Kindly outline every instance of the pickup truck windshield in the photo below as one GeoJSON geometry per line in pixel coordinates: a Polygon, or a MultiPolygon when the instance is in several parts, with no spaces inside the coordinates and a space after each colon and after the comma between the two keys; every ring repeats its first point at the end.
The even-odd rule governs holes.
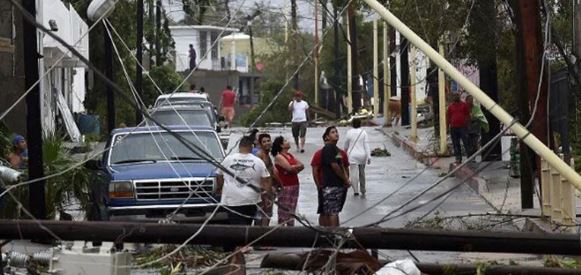
{"type": "MultiPolygon", "coordinates": [[[[161,123],[165,125],[183,125],[196,126],[213,127],[207,110],[201,109],[197,110],[157,110],[150,115],[156,120],[161,123]]],[[[153,121],[147,121],[148,125],[156,125],[153,121]]]]}
{"type": "MultiPolygon", "coordinates": [[[[110,165],[139,162],[174,161],[185,161],[202,159],[199,155],[191,151],[176,138],[167,132],[155,132],[153,133],[134,133],[127,135],[122,134],[115,136],[114,145],[111,150],[109,163],[110,165]]],[[[189,132],[177,132],[183,137],[206,151],[212,156],[221,161],[222,157],[223,159],[220,142],[213,132],[208,132],[200,131],[195,133],[189,132]]]]}

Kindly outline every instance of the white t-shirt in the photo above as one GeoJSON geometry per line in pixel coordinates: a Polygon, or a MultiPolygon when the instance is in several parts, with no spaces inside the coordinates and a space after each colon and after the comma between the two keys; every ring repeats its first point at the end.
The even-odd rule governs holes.
{"type": "Polygon", "coordinates": [[[344,148],[348,155],[349,160],[350,164],[366,164],[368,159],[370,159],[371,155],[368,139],[368,135],[363,129],[359,128],[351,128],[347,133],[345,139],[345,143],[344,148]]]}
{"type": "Polygon", "coordinates": [[[292,122],[306,122],[307,120],[306,111],[308,110],[309,106],[307,102],[303,100],[299,102],[295,100],[294,100],[289,103],[290,106],[292,103],[292,122]]]}
{"type": "MultiPolygon", "coordinates": [[[[222,163],[222,165],[234,173],[236,177],[246,182],[255,186],[260,190],[260,182],[262,178],[270,177],[270,175],[263,161],[259,158],[251,154],[234,153],[234,154],[227,156],[222,163]]],[[[233,177],[220,170],[216,173],[224,176],[224,184],[221,199],[221,204],[228,206],[234,206],[251,205],[261,201],[260,192],[255,191],[254,189],[243,184],[238,181],[233,177]]]]}

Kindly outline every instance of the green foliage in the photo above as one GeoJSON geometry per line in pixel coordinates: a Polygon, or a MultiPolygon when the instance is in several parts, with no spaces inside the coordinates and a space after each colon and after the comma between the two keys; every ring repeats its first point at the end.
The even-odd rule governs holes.
{"type": "MultiPolygon", "coordinates": [[[[91,203],[89,192],[89,185],[91,181],[88,170],[82,166],[71,168],[80,161],[72,158],[69,150],[64,147],[63,139],[58,137],[48,137],[43,142],[43,151],[44,171],[45,175],[53,175],[62,173],[46,180],[45,187],[47,218],[54,218],[57,211],[66,209],[70,204],[79,204],[81,209],[87,213],[91,203]]],[[[0,211],[0,217],[7,218],[28,218],[19,210],[20,206],[8,195],[5,196],[5,206],[0,211]]],[[[28,185],[11,190],[12,194],[26,207],[28,202],[28,185]]]]}
{"type": "MultiPolygon", "coordinates": [[[[168,66],[163,66],[159,67],[155,67],[150,70],[149,74],[158,86],[162,93],[171,93],[180,85],[183,80],[183,78],[173,69],[168,66]]],[[[148,78],[144,77],[143,93],[144,93],[143,99],[147,107],[148,106],[154,103],[156,98],[159,96],[159,92],[152,81],[148,78]]]]}

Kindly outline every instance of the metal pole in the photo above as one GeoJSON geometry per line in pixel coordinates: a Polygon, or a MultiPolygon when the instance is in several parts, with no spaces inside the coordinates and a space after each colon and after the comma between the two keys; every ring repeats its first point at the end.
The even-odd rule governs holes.
{"type": "MultiPolygon", "coordinates": [[[[279,247],[318,247],[331,245],[326,238],[321,238],[321,232],[326,232],[326,228],[284,227],[274,230],[270,227],[211,225],[181,224],[164,224],[129,222],[87,222],[65,221],[0,220],[0,239],[55,239],[53,233],[63,240],[84,240],[91,241],[98,240],[107,241],[149,243],[182,243],[199,230],[197,237],[191,240],[190,244],[229,245],[244,245],[261,237],[255,244],[279,247]]],[[[332,232],[343,232],[352,231],[352,238],[345,243],[344,248],[358,248],[362,246],[368,249],[402,249],[440,251],[501,252],[539,254],[580,255],[579,242],[580,234],[552,234],[521,232],[459,232],[405,229],[369,228],[337,228],[332,232]]],[[[330,232],[322,234],[335,234],[330,232]]]]}
{"type": "Polygon", "coordinates": [[[347,27],[347,81],[347,106],[348,112],[350,115],[353,111],[353,100],[352,95],[353,91],[353,87],[352,64],[352,60],[351,41],[350,22],[348,18],[345,20],[347,27]]]}
{"type": "Polygon", "coordinates": [[[468,79],[459,72],[454,66],[441,56],[407,26],[385,8],[382,4],[375,0],[364,0],[370,7],[376,11],[391,25],[423,52],[436,64],[470,94],[505,125],[513,125],[509,127],[513,132],[538,154],[545,158],[548,162],[566,177],[577,189],[581,190],[581,176],[555,154],[536,137],[529,132],[522,124],[518,123],[512,124],[514,118],[503,109],[468,79]]]}
{"type": "Polygon", "coordinates": [[[389,106],[389,100],[391,96],[390,77],[390,64],[388,46],[389,46],[388,27],[387,23],[383,22],[383,69],[384,73],[383,74],[384,90],[383,94],[384,94],[383,106],[384,126],[390,125],[389,120],[390,115],[389,106]]]}
{"type": "MultiPolygon", "coordinates": [[[[29,179],[32,180],[44,177],[43,157],[42,121],[43,119],[41,109],[41,95],[40,86],[36,85],[26,97],[26,104],[27,110],[26,123],[28,151],[28,165],[29,179]]],[[[23,36],[25,79],[25,89],[29,90],[39,78],[39,58],[40,58],[38,46],[39,35],[35,26],[23,18],[23,33],[28,34],[23,36]]],[[[45,190],[45,181],[41,180],[33,183],[29,186],[29,208],[31,213],[38,219],[46,219],[45,190]]],[[[22,0],[23,6],[33,16],[37,16],[35,0],[22,0]]]]}
{"type": "MultiPolygon", "coordinates": [[[[439,155],[442,156],[447,155],[447,139],[446,104],[445,81],[445,77],[443,69],[438,69],[438,100],[439,104],[438,108],[439,116],[439,155]]],[[[439,45],[440,56],[445,56],[444,44],[440,40],[439,45]]]]}
{"type": "Polygon", "coordinates": [[[411,131],[410,138],[413,142],[417,141],[417,119],[416,96],[416,54],[417,56],[416,48],[410,45],[411,49],[410,50],[410,56],[409,60],[411,60],[410,77],[410,103],[411,107],[410,116],[411,131]]]}
{"type": "MultiPolygon", "coordinates": [[[[142,97],[143,93],[142,92],[142,69],[143,61],[142,63],[143,53],[143,25],[144,7],[143,0],[137,0],[137,12],[136,16],[137,18],[137,22],[136,33],[137,31],[136,40],[136,56],[138,65],[136,67],[136,71],[135,88],[138,96],[142,97]]],[[[135,123],[136,125],[140,123],[142,119],[142,114],[137,109],[135,116],[135,123]]],[[[139,105],[141,103],[135,102],[139,105]]]]}
{"type": "Polygon", "coordinates": [[[380,108],[379,91],[379,67],[378,60],[379,56],[378,49],[378,23],[376,19],[373,22],[373,108],[373,114],[376,118],[379,113],[380,108]]]}

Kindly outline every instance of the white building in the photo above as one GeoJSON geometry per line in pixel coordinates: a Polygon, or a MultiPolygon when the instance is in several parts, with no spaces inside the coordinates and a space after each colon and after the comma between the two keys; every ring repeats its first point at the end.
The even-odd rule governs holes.
{"type": "MultiPolygon", "coordinates": [[[[54,67],[43,79],[41,84],[43,128],[45,136],[54,134],[57,122],[65,125],[71,139],[80,140],[80,133],[73,119],[73,112],[81,112],[85,110],[83,104],[85,96],[85,73],[87,66],[56,40],[46,34],[41,36],[42,46],[39,52],[43,57],[40,63],[39,74],[41,78],[50,68],[54,67]]],[[[85,58],[89,59],[89,45],[88,26],[73,7],[58,0],[42,0],[38,5],[38,20],[69,44],[74,46],[85,58]]]]}
{"type": "Polygon", "coordinates": [[[218,40],[222,37],[238,31],[236,28],[225,28],[216,26],[200,25],[190,25],[186,26],[169,26],[171,35],[175,43],[175,64],[177,73],[189,70],[189,44],[193,45],[197,55],[196,61],[199,70],[219,70],[228,69],[223,67],[218,40]]]}

